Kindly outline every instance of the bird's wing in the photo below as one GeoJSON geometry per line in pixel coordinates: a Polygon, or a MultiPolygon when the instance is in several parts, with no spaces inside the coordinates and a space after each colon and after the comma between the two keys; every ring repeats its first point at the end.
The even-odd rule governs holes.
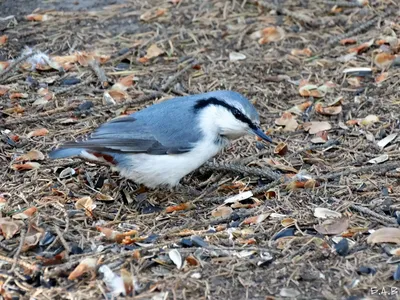
{"type": "Polygon", "coordinates": [[[163,155],[164,154],[175,154],[189,152],[200,137],[193,125],[187,126],[181,126],[181,123],[169,119],[168,115],[162,119],[154,119],[151,115],[146,118],[139,117],[135,118],[135,114],[129,116],[118,118],[102,125],[93,132],[87,139],[80,141],[67,143],[61,146],[61,148],[82,148],[91,151],[102,153],[142,153],[163,155]]]}

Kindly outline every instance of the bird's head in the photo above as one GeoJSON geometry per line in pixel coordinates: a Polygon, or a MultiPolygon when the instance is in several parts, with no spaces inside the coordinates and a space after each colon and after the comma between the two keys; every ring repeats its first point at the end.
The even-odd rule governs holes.
{"type": "Polygon", "coordinates": [[[212,132],[226,138],[233,140],[247,134],[253,134],[268,142],[272,142],[271,138],[269,137],[261,130],[260,125],[259,116],[255,108],[247,98],[236,92],[230,91],[216,91],[205,94],[206,96],[196,102],[194,108],[196,113],[200,113],[200,125],[205,132],[212,132]]]}

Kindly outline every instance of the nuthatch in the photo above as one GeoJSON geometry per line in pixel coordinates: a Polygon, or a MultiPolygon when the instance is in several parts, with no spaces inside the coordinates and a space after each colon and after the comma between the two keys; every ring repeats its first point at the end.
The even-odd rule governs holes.
{"type": "Polygon", "coordinates": [[[254,106],[241,94],[231,91],[215,91],[202,94],[179,97],[155,104],[130,115],[114,119],[96,129],[87,139],[76,142],[69,142],[54,150],[50,154],[50,158],[62,158],[77,156],[95,162],[105,162],[115,168],[123,176],[145,186],[152,188],[163,186],[173,187],[178,185],[181,178],[198,168],[208,160],[214,156],[233,140],[250,133],[270,142],[273,142],[260,128],[259,116],[254,106]]]}

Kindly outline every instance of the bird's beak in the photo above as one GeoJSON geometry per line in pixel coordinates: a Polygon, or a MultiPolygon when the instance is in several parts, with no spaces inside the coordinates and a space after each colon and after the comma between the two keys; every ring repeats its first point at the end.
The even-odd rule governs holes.
{"type": "Polygon", "coordinates": [[[254,129],[252,129],[252,133],[254,133],[254,134],[262,139],[271,143],[273,142],[271,138],[264,133],[261,129],[262,128],[257,127],[254,129]]]}

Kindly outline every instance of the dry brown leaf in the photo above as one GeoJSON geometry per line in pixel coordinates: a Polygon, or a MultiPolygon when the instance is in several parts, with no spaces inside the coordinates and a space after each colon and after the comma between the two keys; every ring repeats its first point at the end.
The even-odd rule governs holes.
{"type": "Polygon", "coordinates": [[[363,43],[355,47],[348,49],[349,54],[350,53],[354,53],[352,52],[359,54],[365,51],[373,45],[374,41],[374,39],[371,39],[370,41],[363,43]]]}
{"type": "Polygon", "coordinates": [[[7,218],[0,218],[0,232],[4,237],[5,239],[9,239],[13,237],[16,234],[16,232],[17,234],[24,224],[22,221],[17,221],[11,219],[11,218],[5,217],[7,218]]]}
{"type": "Polygon", "coordinates": [[[290,109],[287,111],[293,113],[300,115],[308,108],[312,105],[312,101],[309,101],[302,103],[298,105],[294,106],[290,109]]]}
{"type": "Polygon", "coordinates": [[[327,131],[331,129],[332,128],[329,122],[324,121],[318,122],[319,121],[316,121],[312,122],[304,123],[303,126],[304,130],[309,132],[311,134],[315,134],[322,131],[327,131]]]}
{"type": "Polygon", "coordinates": [[[226,217],[232,214],[233,210],[231,207],[227,206],[219,206],[211,212],[211,215],[216,218],[222,217],[226,217]]]}
{"type": "Polygon", "coordinates": [[[12,215],[12,218],[18,220],[24,220],[30,218],[37,212],[37,208],[35,207],[31,207],[27,209],[20,213],[19,213],[12,215]]]}
{"type": "Polygon", "coordinates": [[[189,210],[193,208],[195,208],[194,204],[190,202],[186,202],[178,205],[172,206],[170,206],[165,209],[166,213],[170,213],[172,212],[185,210],[189,210]]]}
{"type": "Polygon", "coordinates": [[[322,103],[317,103],[315,106],[315,108],[316,112],[322,115],[330,115],[328,116],[340,114],[342,111],[342,107],[341,105],[337,106],[331,106],[323,107],[322,103]]]}
{"type": "Polygon", "coordinates": [[[251,40],[252,39],[258,39],[258,43],[262,45],[268,43],[273,42],[277,42],[285,38],[285,32],[282,28],[278,27],[271,26],[255,32],[250,35],[251,40]]]}
{"type": "Polygon", "coordinates": [[[35,137],[40,136],[44,136],[48,134],[50,132],[45,128],[41,128],[30,132],[27,134],[27,138],[35,137]]]}
{"type": "Polygon", "coordinates": [[[161,16],[165,14],[167,10],[163,8],[158,8],[156,9],[152,9],[144,13],[140,16],[140,20],[144,21],[146,22],[161,16]]]}
{"type": "Polygon", "coordinates": [[[93,215],[93,210],[96,206],[90,196],[86,196],[78,199],[76,199],[75,205],[76,209],[79,209],[84,210],[87,216],[92,217],[93,215]]]}
{"type": "Polygon", "coordinates": [[[298,170],[297,170],[291,166],[288,166],[284,165],[278,161],[273,159],[269,159],[267,158],[263,160],[270,166],[276,169],[278,169],[284,171],[298,173],[298,170]]]}
{"type": "Polygon", "coordinates": [[[388,79],[389,75],[389,73],[388,72],[384,72],[380,74],[375,78],[375,82],[378,84],[381,83],[387,79],[388,79]]]}
{"type": "Polygon", "coordinates": [[[246,224],[244,225],[253,224],[259,224],[265,220],[269,215],[267,214],[259,214],[261,215],[246,218],[241,224],[246,224]]]}
{"type": "Polygon", "coordinates": [[[83,275],[83,274],[90,273],[91,275],[91,279],[94,279],[96,275],[95,271],[97,266],[97,258],[88,257],[88,258],[83,259],[80,263],[70,274],[68,278],[70,280],[74,280],[83,275]]]}
{"type": "Polygon", "coordinates": [[[0,46],[1,46],[6,44],[8,40],[8,36],[7,35],[4,35],[0,36],[0,46]]]}
{"type": "Polygon", "coordinates": [[[28,163],[20,164],[13,164],[11,167],[12,169],[17,171],[28,170],[32,170],[40,168],[41,165],[39,163],[33,162],[26,162],[28,163]]]}
{"type": "Polygon", "coordinates": [[[24,252],[36,247],[43,236],[45,231],[44,230],[33,223],[31,223],[27,231],[21,251],[24,252]]]}
{"type": "Polygon", "coordinates": [[[134,81],[134,76],[133,74],[122,78],[116,83],[110,88],[113,89],[125,91],[130,87],[133,85],[134,81]]]}
{"type": "MultiPolygon", "coordinates": [[[[0,85],[0,96],[2,96],[6,94],[10,88],[8,86],[0,85]]],[[[0,69],[1,71],[1,67],[0,69]]]]}
{"type": "Polygon", "coordinates": [[[368,237],[367,242],[371,244],[380,243],[393,243],[400,244],[400,230],[399,228],[389,227],[385,227],[379,229],[375,231],[368,237]]]}
{"type": "Polygon", "coordinates": [[[1,61],[0,62],[0,71],[4,70],[8,68],[10,64],[9,62],[1,61]]]}
{"type": "Polygon", "coordinates": [[[26,93],[20,93],[16,92],[18,93],[12,93],[9,95],[9,99],[13,100],[14,99],[22,99],[20,98],[24,99],[28,98],[29,95],[26,93]]]}
{"type": "Polygon", "coordinates": [[[274,150],[274,154],[281,155],[279,156],[284,156],[287,152],[288,151],[288,147],[286,143],[282,142],[280,142],[275,148],[274,150]]]}
{"type": "Polygon", "coordinates": [[[374,62],[377,67],[381,69],[386,69],[390,67],[394,61],[396,57],[394,55],[387,53],[383,52],[378,54],[374,56],[374,62]]]}
{"type": "Polygon", "coordinates": [[[344,39],[340,40],[339,44],[340,43],[342,45],[347,45],[356,44],[357,42],[357,40],[350,38],[346,38],[348,39],[344,39]]]}
{"type": "Polygon", "coordinates": [[[152,44],[148,49],[146,53],[146,58],[149,59],[160,56],[160,55],[164,53],[164,50],[158,47],[157,44],[152,44]]]}
{"type": "Polygon", "coordinates": [[[303,48],[305,49],[293,49],[291,52],[292,55],[297,56],[305,56],[310,57],[312,55],[312,51],[308,48],[303,48]]]}
{"type": "Polygon", "coordinates": [[[275,120],[275,124],[281,126],[285,126],[284,131],[292,131],[292,132],[296,130],[298,126],[298,123],[290,112],[284,112],[280,118],[275,120]]]}
{"type": "Polygon", "coordinates": [[[25,19],[29,21],[34,21],[43,22],[51,20],[53,18],[49,15],[43,14],[32,14],[25,16],[25,19]]]}
{"type": "Polygon", "coordinates": [[[329,219],[325,220],[322,224],[315,225],[314,228],[318,233],[326,235],[335,235],[340,234],[345,231],[347,230],[349,223],[349,219],[345,217],[343,218],[329,219]]]}
{"type": "Polygon", "coordinates": [[[44,160],[45,158],[44,154],[41,151],[37,150],[32,150],[27,153],[16,158],[15,161],[21,161],[44,160]]]}

